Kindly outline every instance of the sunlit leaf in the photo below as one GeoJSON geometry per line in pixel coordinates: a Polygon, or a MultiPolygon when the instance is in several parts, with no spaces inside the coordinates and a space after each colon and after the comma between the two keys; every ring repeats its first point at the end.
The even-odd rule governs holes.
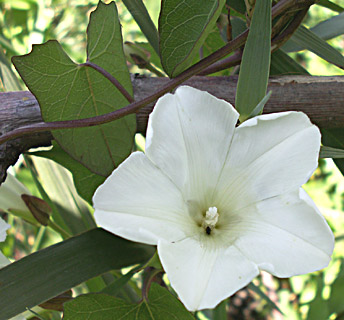
{"type": "Polygon", "coordinates": [[[344,68],[344,58],[342,54],[337,50],[330,45],[324,40],[322,39],[310,30],[302,26],[300,26],[293,35],[283,48],[283,50],[290,51],[301,47],[310,51],[327,61],[337,66],[344,68]],[[297,47],[292,43],[294,42],[297,46],[297,47]]]}
{"type": "Polygon", "coordinates": [[[159,51],[159,45],[158,32],[142,0],[123,0],[123,2],[135,20],[139,26],[142,32],[146,37],[149,42],[157,54],[159,51]]]}
{"type": "MultiPolygon", "coordinates": [[[[87,67],[80,67],[71,60],[56,41],[50,41],[42,45],[35,45],[31,53],[21,57],[14,57],[13,62],[23,79],[37,99],[41,107],[43,119],[47,121],[70,120],[90,117],[110,112],[125,106],[128,102],[113,84],[96,71],[87,67]]],[[[63,149],[75,159],[80,162],[93,172],[101,175],[106,176],[130,154],[136,125],[135,116],[131,115],[114,122],[94,127],[53,131],[53,135],[63,149]]],[[[88,27],[88,39],[87,52],[89,61],[96,64],[111,73],[131,94],[132,92],[130,77],[123,52],[121,32],[115,2],[106,5],[100,2],[96,10],[91,14],[90,23],[88,27]]]]}
{"type": "Polygon", "coordinates": [[[328,308],[328,304],[326,300],[323,297],[324,282],[323,275],[320,275],[316,277],[317,283],[316,294],[314,298],[309,304],[309,309],[307,315],[307,320],[312,320],[327,319],[330,314],[328,308]]]}
{"type": "Polygon", "coordinates": [[[341,260],[341,266],[340,270],[331,286],[331,291],[328,303],[330,314],[333,313],[341,314],[344,310],[343,298],[344,294],[344,260],[341,260]]]}
{"type": "Polygon", "coordinates": [[[72,173],[75,186],[77,191],[80,196],[91,204],[92,204],[92,197],[97,187],[104,182],[105,178],[92,172],[80,163],[72,158],[57,144],[53,142],[54,148],[48,151],[40,151],[32,153],[33,155],[50,159],[58,163],[68,169],[72,173]]]}
{"type": "Polygon", "coordinates": [[[156,249],[150,246],[134,243],[115,236],[102,229],[94,229],[39,251],[11,264],[0,270],[0,319],[8,319],[15,315],[52,298],[89,279],[114,269],[118,269],[135,264],[148,261],[156,249]]]}
{"type": "Polygon", "coordinates": [[[85,320],[83,319],[94,320],[104,319],[147,320],[167,319],[176,320],[190,320],[195,318],[184,308],[180,301],[165,289],[158,285],[152,282],[147,301],[145,300],[138,304],[131,304],[117,298],[103,294],[91,294],[80,296],[72,301],[65,303],[64,308],[64,320],[85,320]]]}
{"type": "Polygon", "coordinates": [[[339,12],[343,12],[344,10],[344,8],[333,2],[328,0],[317,0],[316,3],[317,4],[327,8],[334,11],[339,12]]]}
{"type": "Polygon", "coordinates": [[[246,120],[266,94],[270,65],[271,35],[271,0],[257,0],[256,3],[252,19],[248,38],[244,49],[237,87],[235,103],[236,108],[240,114],[240,121],[246,120]]]}
{"type": "Polygon", "coordinates": [[[216,21],[221,13],[225,0],[190,0],[186,1],[174,0],[162,0],[159,22],[160,54],[164,70],[171,78],[176,76],[189,67],[209,33],[213,30],[216,21]]]}
{"type": "Polygon", "coordinates": [[[17,77],[14,73],[11,68],[11,65],[8,60],[4,53],[3,54],[2,49],[0,46],[0,91],[17,91],[22,90],[22,86],[19,81],[17,77]]]}
{"type": "MultiPolygon", "coordinates": [[[[344,13],[337,15],[321,22],[309,30],[319,37],[324,40],[328,40],[343,34],[344,32],[344,13]]],[[[305,45],[296,43],[292,38],[283,47],[284,50],[290,52],[300,51],[305,49],[305,45]]]]}

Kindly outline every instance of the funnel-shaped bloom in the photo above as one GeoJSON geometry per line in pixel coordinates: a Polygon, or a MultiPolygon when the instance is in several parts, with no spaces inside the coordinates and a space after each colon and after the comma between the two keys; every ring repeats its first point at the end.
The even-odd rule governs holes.
{"type": "MultiPolygon", "coordinates": [[[[8,223],[7,225],[0,217],[0,242],[1,242],[5,241],[6,235],[6,231],[9,227],[8,223]]],[[[1,251],[0,252],[0,268],[1,268],[9,263],[9,260],[5,257],[1,251]]]]}
{"type": "Polygon", "coordinates": [[[215,307],[218,303],[246,285],[263,270],[279,277],[288,277],[321,269],[329,263],[334,244],[333,234],[309,196],[300,188],[309,178],[317,166],[320,143],[320,133],[304,113],[289,112],[259,116],[251,119],[236,127],[238,114],[230,104],[207,93],[188,87],[180,87],[174,95],[168,94],[160,99],[150,117],[147,131],[146,154],[135,152],[115,170],[94,195],[95,216],[99,225],[115,234],[134,241],[156,245],[161,262],[173,287],[187,308],[193,310],[215,307]]]}

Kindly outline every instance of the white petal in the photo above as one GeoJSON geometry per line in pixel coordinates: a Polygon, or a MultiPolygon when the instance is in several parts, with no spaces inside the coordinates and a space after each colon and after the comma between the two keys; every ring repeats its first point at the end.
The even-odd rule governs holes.
{"type": "MultiPolygon", "coordinates": [[[[170,177],[181,190],[187,200],[194,200],[199,202],[206,201],[206,198],[212,195],[229,148],[232,139],[232,135],[239,115],[230,104],[207,93],[187,86],[177,88],[175,94],[168,94],[159,99],[149,119],[146,144],[146,153],[149,158],[170,177]]],[[[205,205],[200,202],[201,207],[205,205]]]]}
{"type": "Polygon", "coordinates": [[[95,219],[99,225],[113,233],[133,241],[143,242],[149,244],[157,244],[158,239],[163,239],[174,240],[182,238],[188,230],[190,225],[196,224],[189,215],[181,194],[178,189],[164,173],[151,162],[143,153],[135,152],[118,167],[96,191],[93,200],[95,211],[95,219]]]}
{"type": "Polygon", "coordinates": [[[3,255],[1,251],[0,252],[0,269],[4,267],[10,263],[10,261],[3,255]]]}
{"type": "Polygon", "coordinates": [[[228,158],[219,182],[216,195],[219,197],[216,203],[223,207],[235,209],[239,209],[252,203],[294,190],[306,182],[318,165],[318,156],[320,148],[320,133],[317,127],[312,124],[306,115],[300,112],[286,112],[278,114],[260,116],[247,121],[236,129],[228,158]]]}
{"type": "Polygon", "coordinates": [[[6,211],[13,210],[17,210],[25,212],[28,212],[28,209],[21,197],[22,194],[26,194],[30,195],[31,194],[27,188],[17,179],[12,175],[9,172],[5,181],[0,187],[0,209],[6,211]]]}
{"type": "Polygon", "coordinates": [[[265,200],[235,212],[235,215],[242,221],[236,224],[235,230],[238,234],[238,238],[235,244],[247,257],[258,265],[260,269],[267,271],[278,277],[289,277],[295,275],[303,274],[319,270],[327,266],[330,260],[334,245],[334,238],[330,229],[325,220],[304,190],[300,189],[299,191],[265,200]]]}
{"type": "Polygon", "coordinates": [[[189,238],[182,241],[173,243],[162,241],[158,243],[158,254],[172,286],[187,309],[192,311],[210,308],[214,308],[220,302],[248,284],[252,279],[258,275],[259,271],[256,265],[251,262],[234,246],[228,247],[220,247],[204,244],[194,239],[189,238]]]}
{"type": "Polygon", "coordinates": [[[11,226],[6,223],[0,218],[0,242],[1,242],[5,241],[6,235],[6,230],[10,228],[10,227],[11,226]]]}

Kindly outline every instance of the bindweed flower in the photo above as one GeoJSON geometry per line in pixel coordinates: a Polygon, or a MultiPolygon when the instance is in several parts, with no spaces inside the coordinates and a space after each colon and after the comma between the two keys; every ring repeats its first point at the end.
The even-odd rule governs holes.
{"type": "Polygon", "coordinates": [[[97,190],[93,198],[96,220],[99,225],[111,232],[127,239],[157,246],[159,258],[172,286],[185,306],[191,311],[214,307],[221,301],[245,286],[263,270],[281,278],[312,272],[326,267],[330,260],[334,244],[334,237],[329,227],[313,202],[301,187],[310,177],[317,166],[320,146],[320,133],[304,113],[288,112],[258,116],[248,120],[237,127],[238,113],[228,102],[218,99],[205,92],[184,86],[176,90],[175,94],[168,94],[159,99],[149,119],[146,144],[146,154],[135,152],[119,166],[97,190]]]}
{"type": "MultiPolygon", "coordinates": [[[[1,242],[5,241],[6,237],[6,231],[10,226],[7,224],[0,218],[0,242],[1,242]]],[[[5,257],[1,251],[0,252],[0,269],[9,263],[9,260],[5,257]]]]}
{"type": "Polygon", "coordinates": [[[7,177],[4,183],[0,187],[0,210],[7,212],[9,212],[14,215],[23,219],[37,226],[37,220],[33,216],[29,209],[22,198],[22,195],[26,195],[30,196],[31,194],[29,190],[14,176],[7,172],[7,177]]]}

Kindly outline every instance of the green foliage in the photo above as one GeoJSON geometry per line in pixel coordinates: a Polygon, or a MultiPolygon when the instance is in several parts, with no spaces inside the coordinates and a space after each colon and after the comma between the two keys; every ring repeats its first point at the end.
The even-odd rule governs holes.
{"type": "MultiPolygon", "coordinates": [[[[330,45],[325,41],[319,37],[313,32],[306,28],[302,26],[300,26],[289,41],[289,43],[295,42],[299,46],[303,47],[314,53],[325,60],[339,67],[344,68],[344,58],[342,54],[330,45]]],[[[291,52],[292,46],[286,49],[291,52]]]]}
{"type": "MultiPolygon", "coordinates": [[[[50,41],[45,44],[34,46],[31,53],[22,57],[14,57],[13,61],[22,78],[36,97],[41,107],[43,119],[47,121],[56,121],[86,118],[110,112],[125,106],[128,102],[114,86],[98,72],[85,66],[80,66],[72,62],[56,41],[50,41]]],[[[106,176],[129,155],[132,147],[136,124],[134,114],[114,122],[95,127],[57,131],[53,132],[54,137],[65,151],[91,171],[97,174],[106,176]]],[[[87,49],[88,61],[96,64],[111,73],[132,94],[132,89],[129,74],[124,58],[119,21],[115,4],[105,5],[100,2],[97,10],[92,14],[88,30],[88,44],[87,49]]]]}
{"type": "Polygon", "coordinates": [[[1,294],[0,305],[0,319],[4,320],[24,311],[28,307],[32,307],[58,295],[86,280],[114,269],[118,269],[135,264],[146,262],[156,250],[152,247],[131,242],[115,236],[101,229],[94,229],[87,232],[30,255],[0,270],[0,290],[1,294]]]}
{"type": "Polygon", "coordinates": [[[79,195],[85,199],[88,203],[92,204],[92,197],[97,187],[104,182],[105,178],[92,172],[91,171],[68,155],[59,145],[53,142],[53,149],[46,151],[39,151],[31,154],[33,155],[42,157],[50,159],[60,164],[69,170],[73,175],[74,183],[79,195]]]}
{"type": "Polygon", "coordinates": [[[160,53],[162,64],[166,73],[173,78],[189,67],[208,35],[213,29],[216,21],[220,14],[225,1],[223,0],[191,0],[186,2],[177,0],[164,0],[162,2],[159,23],[160,53]]]}
{"type": "MultiPolygon", "coordinates": [[[[322,141],[324,145],[340,149],[344,149],[344,128],[331,128],[329,129],[325,129],[321,130],[322,134],[322,141]]],[[[337,159],[335,160],[334,160],[337,166],[344,176],[344,160],[342,159],[337,159]]]]}
{"type": "MultiPolygon", "coordinates": [[[[32,307],[72,287],[77,295],[86,292],[102,292],[98,294],[82,295],[65,304],[64,319],[174,319],[193,319],[193,317],[168,290],[153,283],[148,298],[137,304],[126,290],[137,294],[140,286],[136,274],[153,254],[154,248],[129,242],[97,228],[30,255],[0,270],[0,319],[7,319],[24,310],[26,306],[32,307]],[[141,263],[122,276],[120,272],[112,272],[116,280],[109,273],[100,278],[101,273],[141,263]],[[126,301],[111,296],[126,297],[126,301]],[[76,286],[84,281],[86,285],[76,286]]],[[[54,41],[35,46],[29,55],[13,59],[24,80],[39,101],[45,121],[80,119],[107,113],[125,106],[129,103],[116,88],[98,72],[88,67],[75,64],[84,60],[84,34],[89,12],[97,2],[84,0],[76,2],[63,0],[42,1],[34,0],[4,1],[0,2],[0,79],[3,90],[20,90],[22,85],[11,68],[8,56],[27,52],[32,42],[42,42],[58,37],[61,45],[54,41]],[[46,14],[50,10],[54,13],[51,22],[46,14]]],[[[155,67],[165,70],[170,77],[175,77],[201,58],[206,57],[225,45],[227,26],[222,20],[228,12],[225,2],[231,9],[232,33],[235,37],[248,28],[245,0],[193,0],[189,1],[163,0],[159,24],[160,45],[158,41],[158,32],[152,20],[154,13],[148,12],[142,0],[122,0],[150,43],[134,43],[147,51],[148,62],[153,64],[153,69],[145,68],[160,76],[164,75],[154,71],[155,67]]],[[[310,50],[331,63],[343,67],[343,55],[325,41],[343,33],[343,13],[325,20],[309,30],[302,25],[284,47],[273,52],[270,60],[270,0],[257,0],[249,36],[241,65],[236,105],[241,114],[241,120],[260,113],[269,95],[265,95],[268,75],[284,75],[309,74],[309,69],[302,59],[297,62],[285,51],[310,50]]],[[[131,153],[135,126],[135,115],[104,125],[90,128],[62,130],[53,132],[56,141],[52,150],[35,152],[34,155],[54,160],[72,172],[77,192],[90,203],[95,190],[112,170],[131,153]]],[[[276,293],[280,296],[279,306],[288,319],[326,319],[333,313],[343,313],[343,262],[336,252],[333,265],[341,261],[338,275],[327,269],[317,275],[299,277],[299,292],[284,280],[276,280],[276,293]],[[314,299],[308,299],[308,293],[314,293],[314,299]],[[303,310],[305,305],[309,307],[308,315],[303,310]]],[[[114,2],[106,6],[101,1],[92,16],[88,29],[87,59],[110,73],[132,94],[132,88],[123,50],[120,24],[114,2]]],[[[39,180],[36,187],[43,189],[53,204],[53,221],[66,233],[76,234],[92,227],[95,223],[88,207],[74,195],[71,183],[53,166],[44,170],[38,169],[39,180]],[[47,179],[54,180],[56,189],[47,187],[47,179]]],[[[337,182],[332,182],[333,173],[322,169],[322,159],[317,173],[306,187],[320,205],[336,234],[343,234],[343,221],[336,215],[343,207],[344,188],[337,182]]],[[[16,228],[8,238],[3,251],[8,257],[13,247],[23,255],[58,240],[43,241],[45,230],[25,226],[20,228],[10,215],[8,222],[16,228]],[[23,230],[24,240],[13,242],[22,236],[17,230],[23,230]],[[28,239],[37,237],[33,249],[28,239]]],[[[344,128],[322,130],[323,145],[320,156],[333,158],[343,174],[344,128]]],[[[221,303],[214,311],[198,312],[200,319],[226,319],[231,299],[221,303]]],[[[269,308],[278,310],[277,306],[261,288],[250,283],[250,287],[269,308]]],[[[320,0],[316,3],[341,13],[344,9],[330,0],[320,0]]],[[[237,72],[237,68],[218,72],[222,75],[237,72]]],[[[61,318],[48,312],[45,319],[61,318]]],[[[130,35],[137,36],[137,32],[131,31],[130,35]]]]}
{"type": "Polygon", "coordinates": [[[123,0],[123,2],[132,15],[139,26],[142,32],[146,37],[152,47],[157,54],[159,51],[159,45],[158,32],[142,0],[123,0]]]}
{"type": "Polygon", "coordinates": [[[240,120],[241,122],[249,118],[252,112],[258,104],[265,96],[268,82],[270,63],[271,37],[271,4],[270,0],[257,0],[252,19],[250,30],[244,51],[241,66],[236,94],[235,104],[236,108],[240,114],[240,120]]]}
{"type": "Polygon", "coordinates": [[[117,298],[103,294],[92,294],[80,296],[72,301],[65,303],[64,308],[64,320],[82,320],[86,318],[90,320],[106,319],[145,320],[163,320],[167,319],[184,320],[195,319],[172,294],[165,289],[154,283],[152,283],[148,296],[148,300],[144,300],[138,304],[131,304],[117,298]]]}

